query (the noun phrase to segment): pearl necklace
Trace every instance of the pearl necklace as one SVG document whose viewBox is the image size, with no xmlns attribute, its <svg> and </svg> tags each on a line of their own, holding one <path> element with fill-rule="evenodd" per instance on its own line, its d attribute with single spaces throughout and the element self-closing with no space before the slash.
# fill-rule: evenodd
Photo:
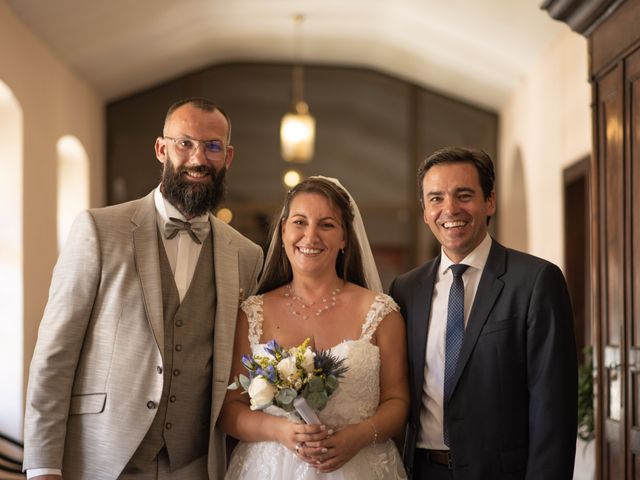
<svg viewBox="0 0 640 480">
<path fill-rule="evenodd" d="M 336 305 L 336 297 L 341 291 L 341 286 L 334 289 L 327 298 L 322 298 L 321 301 L 315 302 L 308 304 L 299 296 L 294 291 L 291 282 L 287 286 L 287 292 L 283 293 L 287 300 L 286 304 L 293 316 L 299 316 L 306 321 L 311 313 L 308 313 L 316 303 L 320 303 L 321 306 L 315 312 L 315 317 L 319 316 L 323 313 Z M 294 302 L 300 305 L 300 310 L 296 310 Z"/>
</svg>

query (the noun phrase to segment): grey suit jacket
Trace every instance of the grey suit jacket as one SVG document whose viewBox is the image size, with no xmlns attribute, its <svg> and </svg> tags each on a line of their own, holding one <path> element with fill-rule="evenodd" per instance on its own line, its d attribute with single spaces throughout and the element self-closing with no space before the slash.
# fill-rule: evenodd
<svg viewBox="0 0 640 480">
<path fill-rule="evenodd" d="M 448 423 L 455 478 L 465 480 L 572 479 L 577 428 L 577 363 L 571 306 L 564 278 L 559 268 L 544 260 L 504 247 L 494 240 L 472 306 L 456 371 L 454 388 L 444 421 Z M 399 305 L 407 324 L 411 408 L 405 443 L 405 465 L 411 477 L 419 427 L 429 315 L 433 290 L 440 261 L 439 257 L 395 279 L 389 292 Z"/>
<path fill-rule="evenodd" d="M 163 375 L 158 373 L 158 367 L 163 365 L 164 334 L 156 216 L 152 192 L 144 198 L 116 206 L 86 211 L 77 218 L 54 270 L 49 298 L 41 324 L 30 370 L 26 407 L 24 468 L 62 468 L 66 480 L 85 478 L 112 480 L 117 478 L 150 427 L 157 409 L 148 408 L 148 402 L 158 403 L 162 394 Z M 211 214 L 210 219 L 214 241 L 214 257 L 217 303 L 214 322 L 211 426 L 208 461 L 209 477 L 222 480 L 225 468 L 224 436 L 215 427 L 225 393 L 230 370 L 238 306 L 242 298 L 253 291 L 262 265 L 262 250 Z"/>
</svg>

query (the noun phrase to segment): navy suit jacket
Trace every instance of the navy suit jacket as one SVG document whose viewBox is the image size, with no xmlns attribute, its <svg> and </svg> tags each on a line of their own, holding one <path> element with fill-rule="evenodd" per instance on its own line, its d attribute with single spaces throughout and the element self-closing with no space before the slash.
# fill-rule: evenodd
<svg viewBox="0 0 640 480">
<path fill-rule="evenodd" d="M 570 301 L 564 277 L 558 267 L 544 260 L 501 246 L 494 239 L 478 288 L 468 321 L 456 371 L 455 384 L 445 420 L 449 427 L 455 479 L 476 480 L 526 479 L 563 480 L 572 478 L 577 429 L 577 359 Z M 440 260 L 437 258 L 395 279 L 390 288 L 390 294 L 396 300 L 407 323 L 411 407 L 404 448 L 405 465 L 411 477 L 417 437 L 419 431 L 428 325 L 432 294 Z"/>
</svg>

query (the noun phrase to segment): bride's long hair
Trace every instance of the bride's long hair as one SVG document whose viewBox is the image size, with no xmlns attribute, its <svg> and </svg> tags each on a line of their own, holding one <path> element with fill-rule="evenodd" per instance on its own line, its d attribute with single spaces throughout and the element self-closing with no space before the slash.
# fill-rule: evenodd
<svg viewBox="0 0 640 480">
<path fill-rule="evenodd" d="M 345 248 L 338 255 L 336 259 L 336 273 L 341 279 L 367 288 L 361 252 L 361 246 L 353 227 L 354 215 L 350 195 L 339 185 L 324 177 L 314 176 L 304 180 L 287 193 L 281 214 L 272 227 L 271 242 L 264 269 L 258 285 L 258 294 L 266 293 L 292 281 L 293 275 L 291 265 L 282 245 L 282 225 L 289 216 L 291 202 L 300 193 L 316 193 L 325 196 L 332 206 L 336 206 L 340 214 L 342 227 L 345 234 Z"/>
</svg>

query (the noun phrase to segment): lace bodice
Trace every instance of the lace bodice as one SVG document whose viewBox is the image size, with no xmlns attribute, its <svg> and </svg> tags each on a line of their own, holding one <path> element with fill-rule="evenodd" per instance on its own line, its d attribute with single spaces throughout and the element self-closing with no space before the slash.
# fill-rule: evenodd
<svg viewBox="0 0 640 480">
<path fill-rule="evenodd" d="M 323 423 L 336 427 L 361 421 L 373 415 L 378 406 L 380 394 L 379 381 L 380 359 L 378 347 L 371 343 L 371 338 L 379 324 L 391 311 L 399 311 L 398 307 L 390 297 L 384 294 L 377 294 L 369 309 L 362 324 L 360 339 L 346 340 L 331 348 L 331 353 L 340 358 L 344 358 L 348 369 L 344 377 L 340 379 L 339 387 L 330 398 L 325 408 L 318 413 Z M 248 297 L 241 306 L 248 318 L 249 330 L 249 341 L 253 354 L 264 353 L 262 340 L 263 306 L 263 295 Z"/>
<path fill-rule="evenodd" d="M 369 444 L 363 448 L 341 468 L 329 473 L 318 473 L 314 467 L 304 462 L 285 446 L 275 441 L 255 442 L 240 442 L 233 453 L 225 480 L 334 480 L 361 479 L 384 480 L 406 480 L 401 458 L 392 440 Z M 363 320 L 360 338 L 353 340 L 346 340 L 329 349 L 336 357 L 344 358 L 348 369 L 344 377 L 339 380 L 339 386 L 319 415 L 322 422 L 336 428 L 363 420 L 373 415 L 379 404 L 379 383 L 380 357 L 379 348 L 371 342 L 372 336 L 381 321 L 392 311 L 397 311 L 398 307 L 391 298 L 383 294 L 377 294 Z M 241 307 L 248 317 L 250 346 L 253 354 L 264 354 L 264 342 L 271 340 L 262 338 L 263 308 L 263 296 L 248 297 Z"/>
</svg>

